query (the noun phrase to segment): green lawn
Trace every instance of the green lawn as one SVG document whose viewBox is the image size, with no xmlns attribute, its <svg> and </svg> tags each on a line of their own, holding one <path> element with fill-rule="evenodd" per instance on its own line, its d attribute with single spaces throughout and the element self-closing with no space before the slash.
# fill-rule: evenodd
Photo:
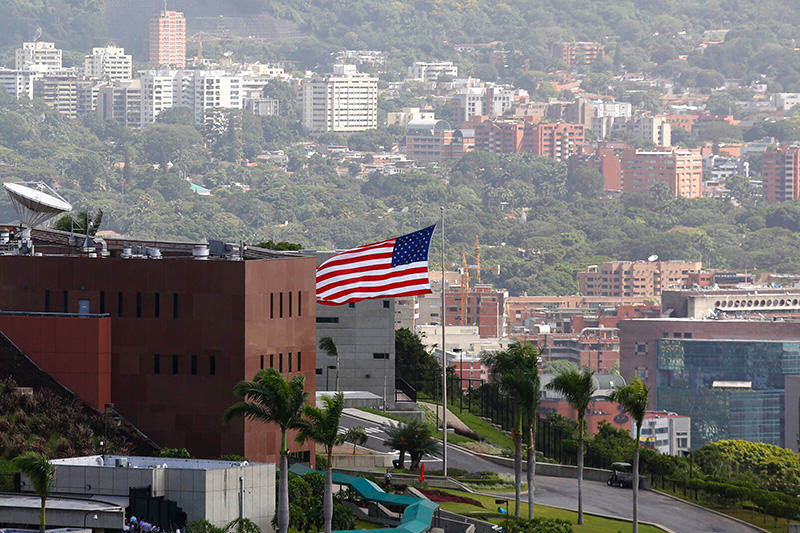
<svg viewBox="0 0 800 533">
<path fill-rule="evenodd" d="M 388 527 L 383 525 L 358 519 L 356 521 L 356 529 L 361 529 L 365 530 L 374 529 L 382 529 Z"/>
<path fill-rule="evenodd" d="M 633 526 L 628 522 L 597 517 L 589 515 L 584 515 L 584 525 L 579 527 L 576 523 L 577 519 L 577 513 L 572 511 L 540 505 L 535 505 L 535 515 L 541 517 L 562 519 L 573 523 L 574 533 L 617 533 L 631 531 Z M 498 516 L 496 512 L 498 506 L 495 502 L 495 497 L 447 489 L 441 491 L 478 501 L 482 504 L 483 508 L 464 503 L 447 502 L 440 504 L 443 509 L 477 518 L 486 515 L 490 522 L 503 524 L 504 518 Z M 664 532 L 660 529 L 652 526 L 640 525 L 639 532 L 644 533 L 653 533 Z M 528 507 L 527 503 L 523 503 L 520 508 L 521 516 L 527 517 Z M 509 503 L 509 512 L 514 515 L 513 495 Z"/>
<path fill-rule="evenodd" d="M 477 433 L 480 438 L 499 450 L 506 449 L 513 450 L 513 441 L 510 436 L 495 427 L 489 422 L 466 410 L 460 410 L 457 405 L 448 405 L 448 410 L 454 414 L 471 429 Z M 458 445 L 466 445 L 477 442 L 467 437 L 450 433 L 447 438 L 452 443 Z M 421 407 L 426 413 L 426 421 L 435 426 L 435 412 Z"/>
</svg>

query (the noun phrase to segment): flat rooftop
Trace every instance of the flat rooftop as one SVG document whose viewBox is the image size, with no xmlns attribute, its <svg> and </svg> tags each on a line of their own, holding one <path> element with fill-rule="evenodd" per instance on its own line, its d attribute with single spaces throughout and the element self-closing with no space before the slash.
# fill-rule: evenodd
<svg viewBox="0 0 800 533">
<path fill-rule="evenodd" d="M 122 467 L 144 469 L 153 469 L 164 468 L 193 470 L 208 470 L 225 469 L 243 466 L 250 464 L 246 461 L 233 461 L 151 457 L 111 455 L 94 455 L 51 460 L 50 463 L 56 466 L 78 466 L 114 468 Z"/>
<path fill-rule="evenodd" d="M 49 496 L 47 499 L 47 511 L 58 510 L 97 512 L 121 512 L 123 508 L 118 505 L 95 500 Z M 22 508 L 39 510 L 41 506 L 41 500 L 38 495 L 18 494 L 0 494 L 0 508 Z"/>
</svg>

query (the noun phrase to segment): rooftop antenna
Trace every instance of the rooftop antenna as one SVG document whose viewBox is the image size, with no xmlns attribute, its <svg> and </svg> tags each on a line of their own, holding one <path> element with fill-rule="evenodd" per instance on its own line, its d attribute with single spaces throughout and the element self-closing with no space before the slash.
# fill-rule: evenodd
<svg viewBox="0 0 800 533">
<path fill-rule="evenodd" d="M 19 235 L 19 246 L 21 255 L 33 255 L 33 245 L 31 239 L 31 229 L 46 222 L 56 216 L 72 210 L 72 205 L 44 182 L 37 182 L 17 183 L 7 182 L 3 185 L 18 215 L 23 228 Z"/>
</svg>

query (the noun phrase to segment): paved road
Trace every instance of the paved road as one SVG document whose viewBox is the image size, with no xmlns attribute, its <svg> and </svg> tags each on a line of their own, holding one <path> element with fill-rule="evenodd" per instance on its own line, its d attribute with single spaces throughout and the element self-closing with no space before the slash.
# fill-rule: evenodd
<svg viewBox="0 0 800 533">
<path fill-rule="evenodd" d="M 676 533 L 753 533 L 756 529 L 650 491 L 640 491 L 640 520 L 662 524 Z M 627 489 L 611 488 L 600 482 L 584 481 L 584 510 L 590 512 L 630 518 L 632 513 L 631 504 L 631 491 Z M 546 505 L 576 510 L 577 500 L 577 485 L 575 479 L 546 476 L 537 476 L 535 502 Z M 473 472 L 488 471 L 513 474 L 513 470 L 448 446 L 448 466 Z M 341 421 L 344 427 L 362 426 L 366 428 L 369 439 L 365 447 L 378 451 L 387 452 L 394 451 L 382 445 L 386 436 L 379 425 L 344 414 Z M 441 457 L 427 457 L 423 459 L 428 469 L 441 467 Z"/>
</svg>

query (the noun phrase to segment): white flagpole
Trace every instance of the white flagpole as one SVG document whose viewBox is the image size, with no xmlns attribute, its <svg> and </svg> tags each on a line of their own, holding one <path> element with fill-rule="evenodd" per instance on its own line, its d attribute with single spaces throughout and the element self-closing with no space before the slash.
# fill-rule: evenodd
<svg viewBox="0 0 800 533">
<path fill-rule="evenodd" d="M 447 477 L 447 395 L 446 384 L 447 370 L 446 347 L 446 333 L 445 335 L 446 323 L 445 290 L 445 238 L 444 215 L 444 206 L 440 206 L 441 249 L 441 338 L 442 360 L 442 423 L 443 427 L 442 432 L 443 450 L 442 454 L 443 466 L 443 475 Z"/>
</svg>

